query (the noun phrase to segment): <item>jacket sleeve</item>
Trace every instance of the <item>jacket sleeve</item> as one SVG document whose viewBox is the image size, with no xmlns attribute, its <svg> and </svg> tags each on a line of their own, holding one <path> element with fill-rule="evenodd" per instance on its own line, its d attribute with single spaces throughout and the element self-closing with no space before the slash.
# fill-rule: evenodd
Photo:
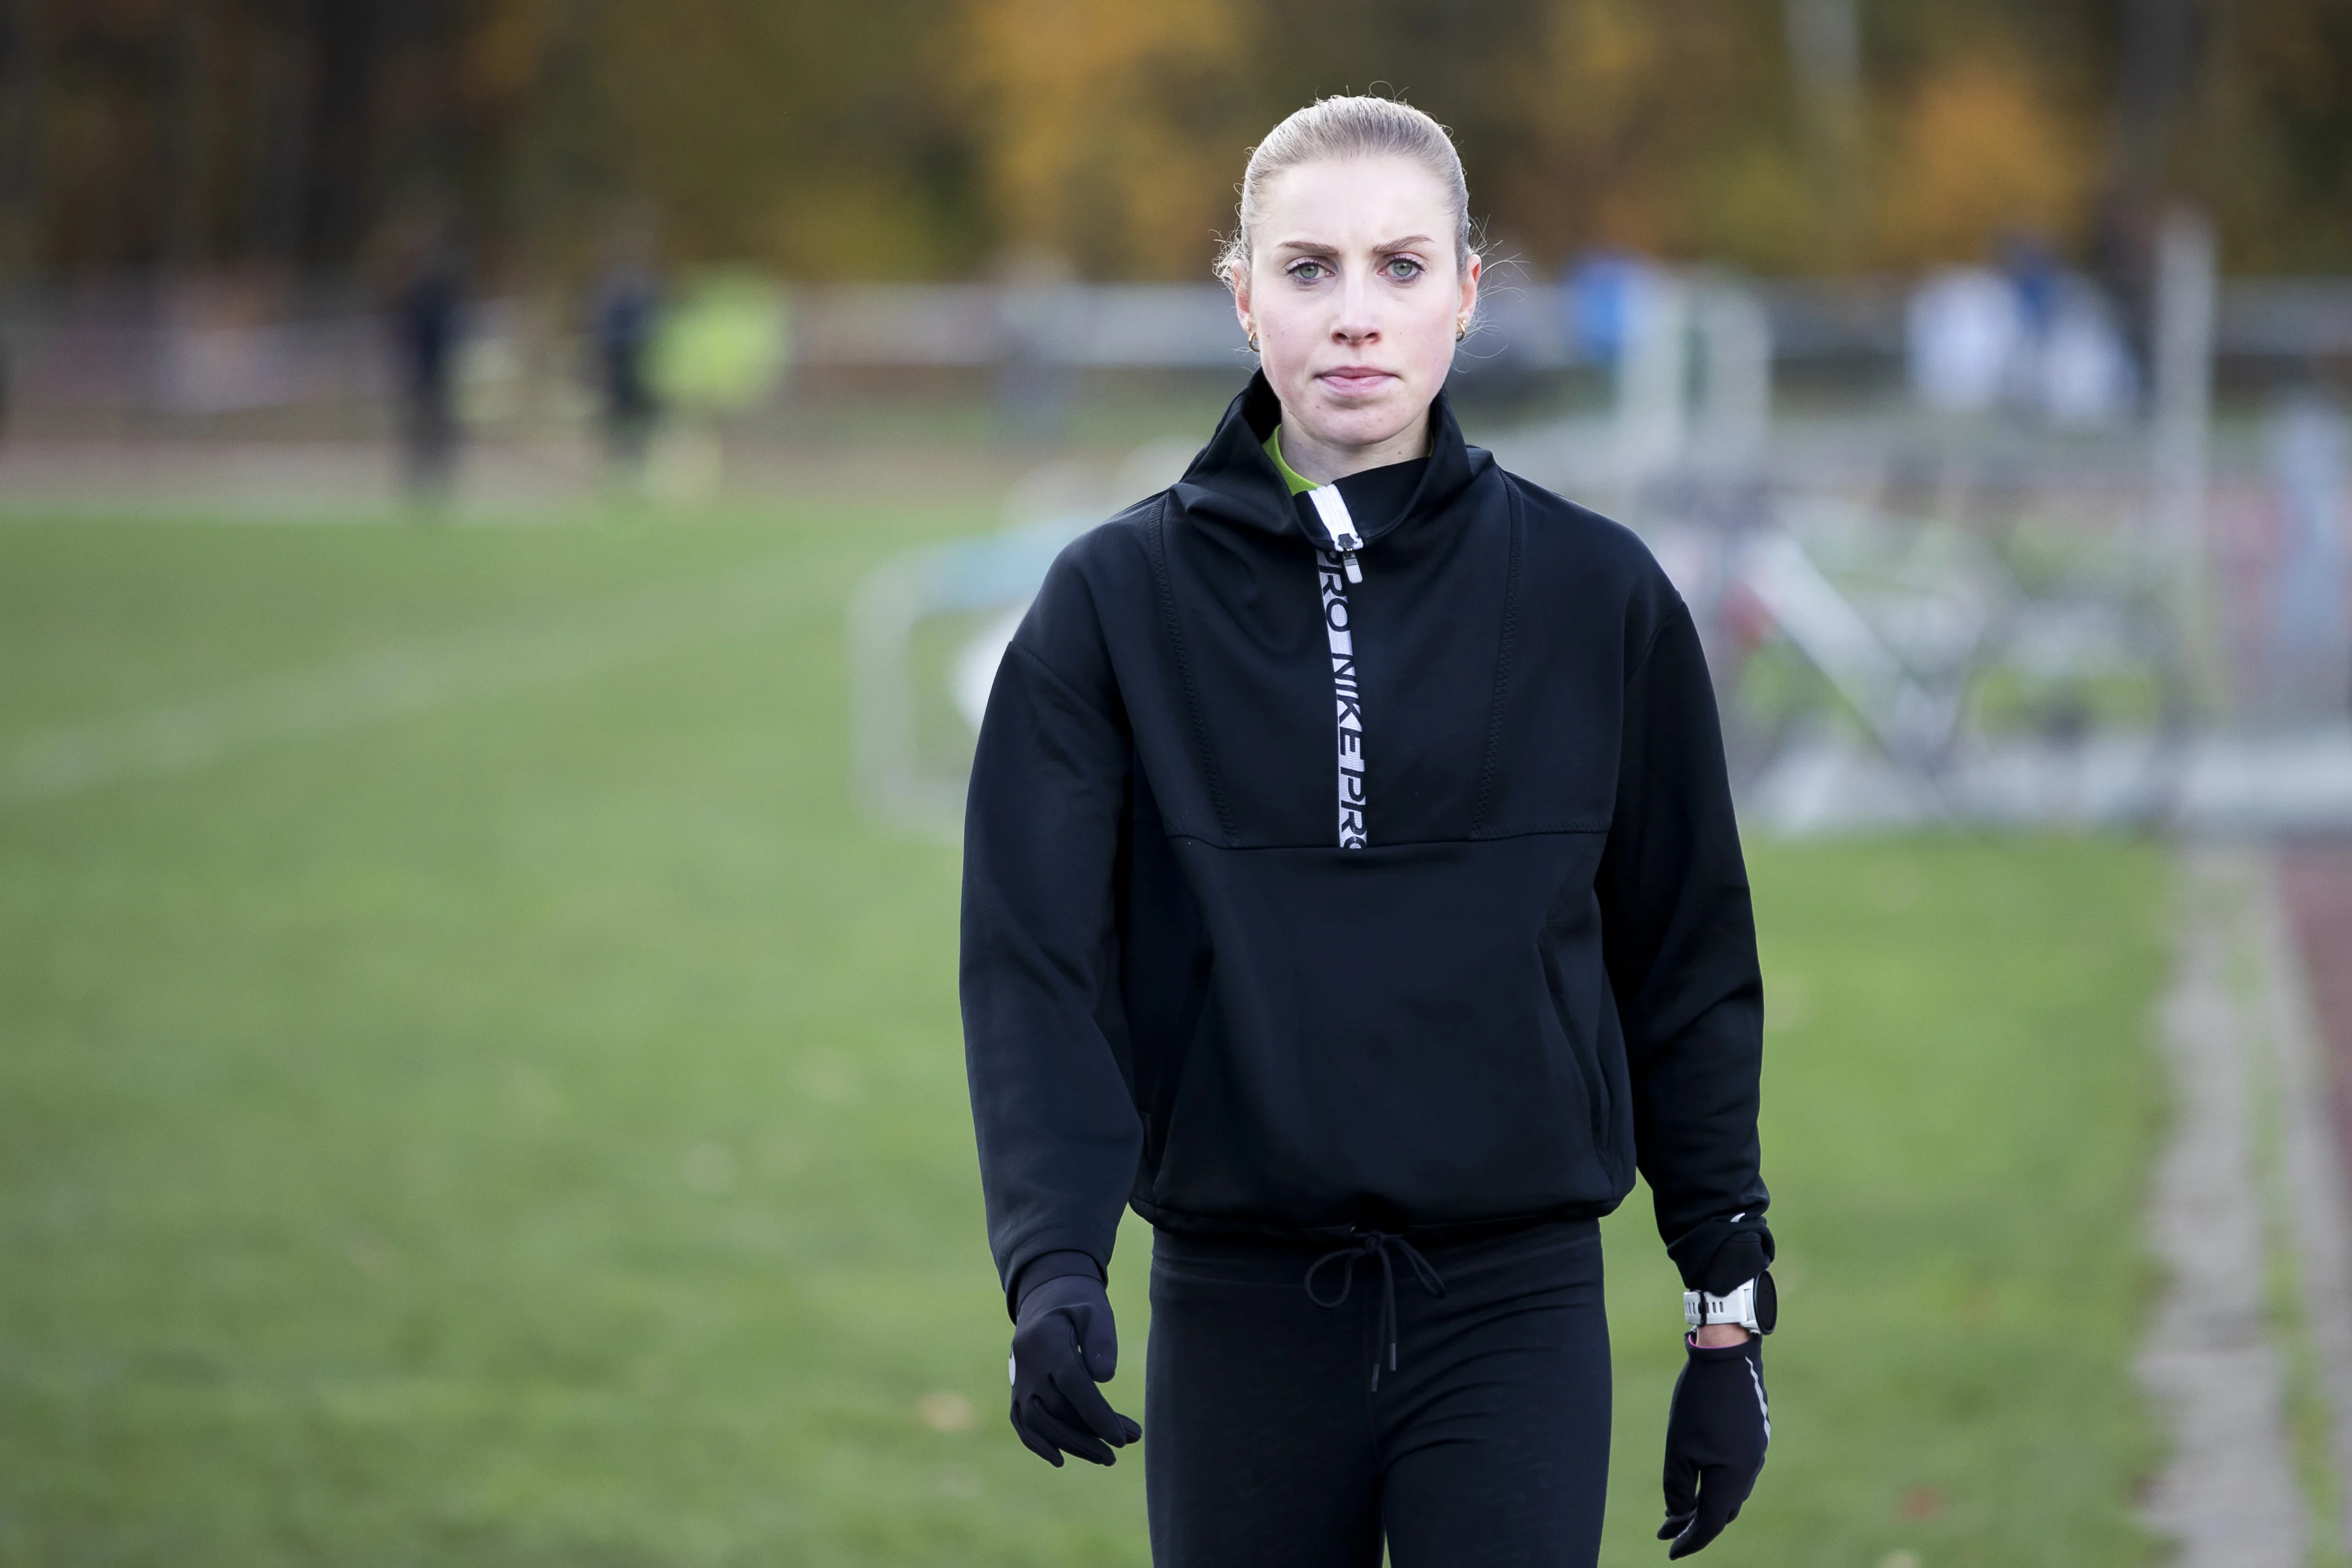
<svg viewBox="0 0 2352 1568">
<path fill-rule="evenodd" d="M 1003 657 L 987 705 L 971 773 L 966 815 L 960 980 L 968 1076 L 992 1249 L 1011 1310 L 1024 1268 L 1054 1252 L 1083 1252 L 1105 1271 L 1142 1149 L 1141 1122 L 1132 1097 L 1120 1003 L 1114 889 L 1126 829 L 1131 744 L 1089 594 L 1067 561 L 1058 563 Z"/>
<path fill-rule="evenodd" d="M 1607 966 L 1626 1042 L 1639 1168 L 1653 1190 L 1657 1226 L 1687 1287 L 1727 1290 L 1769 1263 L 1772 1255 L 1757 1124 L 1761 1059 L 1762 991 L 1749 891 L 1732 809 L 1717 710 L 1696 631 L 1685 607 L 1669 592 L 1654 636 L 1628 676 L 1615 810 L 1597 880 Z"/>
</svg>

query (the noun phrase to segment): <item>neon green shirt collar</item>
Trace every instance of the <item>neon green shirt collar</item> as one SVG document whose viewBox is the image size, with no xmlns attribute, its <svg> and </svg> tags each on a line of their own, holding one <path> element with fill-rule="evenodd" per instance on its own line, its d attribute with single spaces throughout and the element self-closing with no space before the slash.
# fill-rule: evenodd
<svg viewBox="0 0 2352 1568">
<path fill-rule="evenodd" d="M 1263 443 L 1264 448 L 1276 466 L 1291 493 L 1297 495 L 1318 488 L 1315 482 L 1306 479 L 1293 470 L 1284 458 L 1279 443 L 1279 425 Z"/>
</svg>

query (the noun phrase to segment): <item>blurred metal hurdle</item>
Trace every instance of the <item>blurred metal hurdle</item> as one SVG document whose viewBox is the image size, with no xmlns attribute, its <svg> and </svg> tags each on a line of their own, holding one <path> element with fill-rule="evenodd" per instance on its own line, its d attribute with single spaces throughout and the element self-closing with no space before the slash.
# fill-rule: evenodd
<svg viewBox="0 0 2352 1568">
<path fill-rule="evenodd" d="M 925 765 L 919 699 L 926 679 L 935 681 L 952 710 L 975 736 L 1003 649 L 1055 557 L 1072 540 L 1136 500 L 1163 489 L 1181 474 L 1195 450 L 1189 438 L 1169 437 L 1140 445 L 1113 468 L 1061 459 L 1035 468 L 1011 489 L 1003 507 L 1009 525 L 998 532 L 919 547 L 883 562 L 855 591 L 846 614 L 853 776 L 867 808 L 890 820 L 929 830 L 951 831 L 961 820 L 965 789 L 963 771 Z M 932 617 L 997 612 L 967 634 L 943 669 L 919 670 L 915 655 L 919 628 Z"/>
<path fill-rule="evenodd" d="M 926 770 L 921 763 L 913 649 L 916 629 L 922 620 L 945 614 L 999 608 L 997 655 L 1058 552 L 1087 526 L 1073 520 L 1047 520 L 992 534 L 929 546 L 893 557 L 863 582 L 850 602 L 848 619 L 853 768 L 866 805 L 887 817 L 914 826 L 950 828 L 961 817 L 965 785 L 961 775 Z M 964 663 L 982 657 L 968 645 Z"/>
</svg>

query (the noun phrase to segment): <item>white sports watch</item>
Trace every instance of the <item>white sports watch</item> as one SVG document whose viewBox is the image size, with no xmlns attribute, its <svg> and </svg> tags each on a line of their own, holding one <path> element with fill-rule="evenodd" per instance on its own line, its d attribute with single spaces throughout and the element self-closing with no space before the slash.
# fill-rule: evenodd
<svg viewBox="0 0 2352 1568">
<path fill-rule="evenodd" d="M 1769 1334 L 1777 1319 L 1776 1293 L 1769 1271 L 1721 1296 L 1702 1290 L 1686 1290 L 1684 1297 L 1685 1321 L 1691 1330 L 1711 1325 L 1737 1325 L 1758 1334 Z"/>
</svg>

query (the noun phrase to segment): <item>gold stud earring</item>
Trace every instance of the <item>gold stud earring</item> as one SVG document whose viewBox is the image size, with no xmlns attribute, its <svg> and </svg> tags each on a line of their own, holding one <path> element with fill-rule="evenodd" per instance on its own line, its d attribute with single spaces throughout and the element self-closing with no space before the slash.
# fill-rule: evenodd
<svg viewBox="0 0 2352 1568">
<path fill-rule="evenodd" d="M 1458 319 L 1456 337 L 1457 343 L 1466 340 L 1466 319 Z"/>
<path fill-rule="evenodd" d="M 1259 352 L 1259 339 L 1255 331 L 1252 330 L 1248 336 L 1248 347 L 1254 353 Z"/>
</svg>

